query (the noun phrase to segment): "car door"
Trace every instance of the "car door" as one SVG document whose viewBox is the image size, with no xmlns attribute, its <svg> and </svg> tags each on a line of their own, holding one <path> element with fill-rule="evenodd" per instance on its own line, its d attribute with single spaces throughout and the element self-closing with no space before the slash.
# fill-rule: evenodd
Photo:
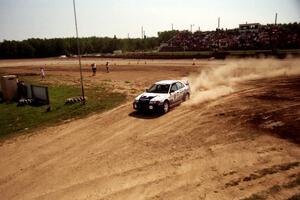
<svg viewBox="0 0 300 200">
<path fill-rule="evenodd" d="M 174 83 L 171 85 L 170 94 L 170 104 L 176 104 L 178 101 L 178 88 L 176 83 Z"/>
<path fill-rule="evenodd" d="M 183 93 L 185 93 L 184 89 L 184 85 L 182 83 L 178 82 L 176 83 L 178 90 L 178 96 L 177 94 L 178 98 L 178 101 L 181 101 L 183 98 L 185 94 Z"/>
</svg>

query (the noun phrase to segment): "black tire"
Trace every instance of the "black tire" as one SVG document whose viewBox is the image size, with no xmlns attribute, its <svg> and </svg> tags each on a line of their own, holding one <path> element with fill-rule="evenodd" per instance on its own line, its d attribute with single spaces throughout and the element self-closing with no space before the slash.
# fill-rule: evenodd
<svg viewBox="0 0 300 200">
<path fill-rule="evenodd" d="M 187 101 L 187 99 L 188 101 L 190 97 L 189 93 L 188 93 L 184 95 L 183 102 Z"/>
<path fill-rule="evenodd" d="M 138 113 L 139 114 L 144 114 L 144 110 L 139 109 L 135 111 Z"/>
<path fill-rule="evenodd" d="M 162 111 L 164 114 L 168 112 L 170 108 L 169 102 L 167 101 L 166 100 L 163 104 Z"/>
</svg>

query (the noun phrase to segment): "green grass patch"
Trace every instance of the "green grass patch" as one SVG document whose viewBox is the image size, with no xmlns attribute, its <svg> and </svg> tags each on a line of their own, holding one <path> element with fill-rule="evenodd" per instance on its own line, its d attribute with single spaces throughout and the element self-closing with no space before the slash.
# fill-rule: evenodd
<svg viewBox="0 0 300 200">
<path fill-rule="evenodd" d="M 85 105 L 78 103 L 67 105 L 65 105 L 65 99 L 72 97 L 79 96 L 81 93 L 81 89 L 73 86 L 59 85 L 52 85 L 48 87 L 51 108 L 51 112 L 46 112 L 47 106 L 34 107 L 29 105 L 18 107 L 16 103 L 0 103 L 0 139 L 4 139 L 9 136 L 22 133 L 25 133 L 31 130 L 39 127 L 43 127 L 63 122 L 70 119 L 82 117 L 94 112 L 102 112 L 106 110 L 111 109 L 119 105 L 125 101 L 126 97 L 124 94 L 114 93 L 105 85 L 100 85 L 90 89 L 86 89 L 85 93 L 88 99 Z"/>
</svg>

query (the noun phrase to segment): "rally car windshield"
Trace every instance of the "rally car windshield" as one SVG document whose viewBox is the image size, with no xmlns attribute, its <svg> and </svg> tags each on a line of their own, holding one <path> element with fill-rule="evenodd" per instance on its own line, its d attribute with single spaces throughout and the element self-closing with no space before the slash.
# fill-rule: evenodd
<svg viewBox="0 0 300 200">
<path fill-rule="evenodd" d="M 168 93 L 170 85 L 171 84 L 155 84 L 153 85 L 152 85 L 148 91 L 150 93 Z"/>
</svg>

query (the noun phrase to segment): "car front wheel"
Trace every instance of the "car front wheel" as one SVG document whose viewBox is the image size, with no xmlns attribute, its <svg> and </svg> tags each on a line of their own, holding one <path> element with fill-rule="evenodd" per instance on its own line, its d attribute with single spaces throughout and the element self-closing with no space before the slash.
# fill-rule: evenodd
<svg viewBox="0 0 300 200">
<path fill-rule="evenodd" d="M 167 113 L 169 110 L 169 102 L 167 101 L 166 100 L 163 104 L 163 113 Z"/>
</svg>

